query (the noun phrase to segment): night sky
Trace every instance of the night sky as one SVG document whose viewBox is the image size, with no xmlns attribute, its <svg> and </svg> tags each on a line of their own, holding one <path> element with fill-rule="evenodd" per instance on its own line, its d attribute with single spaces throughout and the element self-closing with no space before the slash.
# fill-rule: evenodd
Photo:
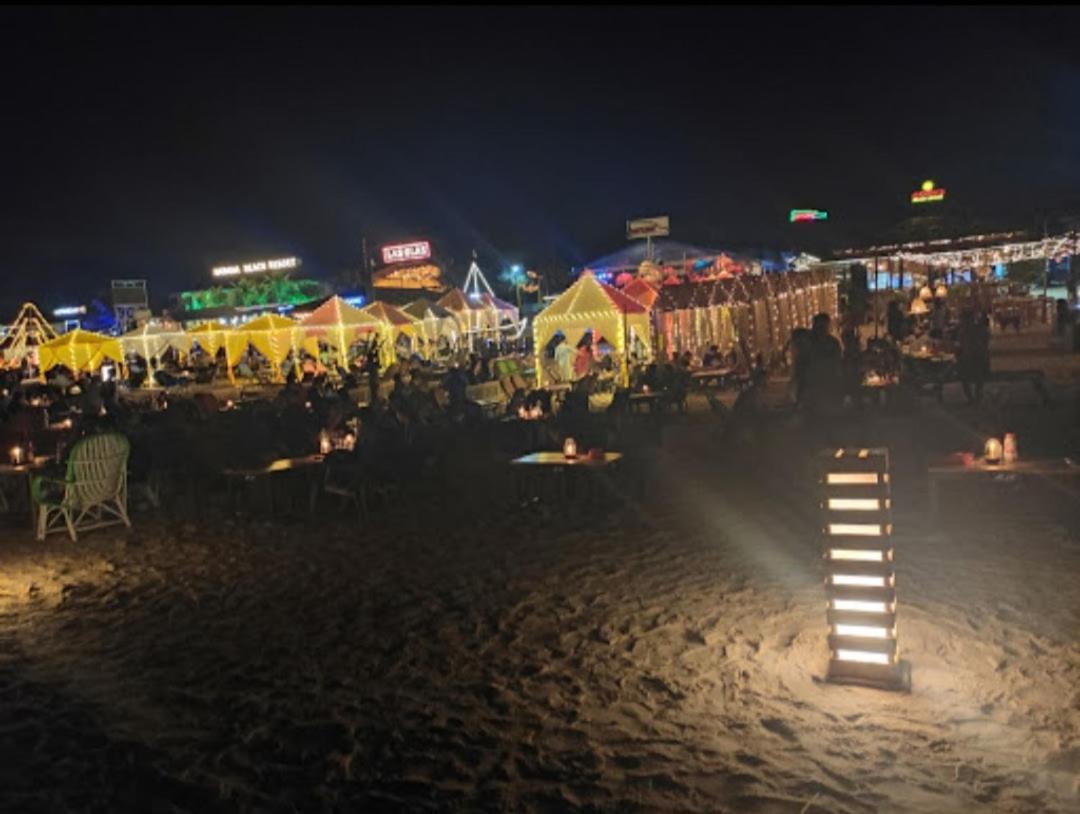
<svg viewBox="0 0 1080 814">
<path fill-rule="evenodd" d="M 3 300 L 85 301 L 115 277 L 147 277 L 155 301 L 176 289 L 204 285 L 214 263 L 287 254 L 302 256 L 308 272 L 328 278 L 359 266 L 362 234 L 372 247 L 397 238 L 429 236 L 462 276 L 474 247 L 488 268 L 513 261 L 559 271 L 623 246 L 626 217 L 671 214 L 675 239 L 717 247 L 792 247 L 808 232 L 785 223 L 789 207 L 828 208 L 830 241 L 869 242 L 911 211 L 906 196 L 929 176 L 949 189 L 949 208 L 995 222 L 1031 226 L 1045 212 L 1080 203 L 1080 43 L 1077 12 L 1065 9 L 650 9 L 617 7 L 600 9 L 456 9 L 19 10 L 2 12 L 4 192 L 0 249 Z"/>
</svg>

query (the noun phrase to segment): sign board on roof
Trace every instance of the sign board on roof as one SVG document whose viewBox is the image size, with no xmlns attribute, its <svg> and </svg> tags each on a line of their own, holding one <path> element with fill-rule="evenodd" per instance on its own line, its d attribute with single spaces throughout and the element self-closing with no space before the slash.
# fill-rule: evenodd
<svg viewBox="0 0 1080 814">
<path fill-rule="evenodd" d="M 669 216 L 659 216 L 655 217 L 627 220 L 627 240 L 666 236 L 670 234 Z"/>
<path fill-rule="evenodd" d="M 301 264 L 297 257 L 285 257 L 216 267 L 212 268 L 212 276 L 219 278 L 257 274 L 295 269 Z"/>
<path fill-rule="evenodd" d="M 384 265 L 388 265 L 396 263 L 425 260 L 431 257 L 430 241 L 415 241 L 410 243 L 394 244 L 381 247 L 381 254 Z"/>
<path fill-rule="evenodd" d="M 921 189 L 911 194 L 911 204 L 920 204 L 932 202 L 938 202 L 944 200 L 946 192 L 945 188 L 938 188 L 933 181 L 928 179 L 921 184 Z"/>
<path fill-rule="evenodd" d="M 823 210 L 811 209 L 792 209 L 789 213 L 789 222 L 793 223 L 804 222 L 823 221 L 828 219 L 828 212 Z"/>
</svg>

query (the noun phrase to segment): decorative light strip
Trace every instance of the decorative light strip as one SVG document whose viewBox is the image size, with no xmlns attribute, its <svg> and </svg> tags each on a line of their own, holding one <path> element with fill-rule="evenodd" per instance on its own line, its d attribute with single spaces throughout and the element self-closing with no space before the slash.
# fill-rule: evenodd
<svg viewBox="0 0 1080 814">
<path fill-rule="evenodd" d="M 890 658 L 888 654 L 842 649 L 837 649 L 836 654 L 836 660 L 871 664 L 886 665 L 890 664 Z"/>
<path fill-rule="evenodd" d="M 879 475 L 879 473 L 868 472 L 864 473 L 828 473 L 826 477 L 826 483 L 830 485 L 876 485 L 880 482 L 888 483 L 888 478 L 887 474 Z"/>
<path fill-rule="evenodd" d="M 830 549 L 829 550 L 829 559 L 834 560 L 860 561 L 873 562 L 881 562 L 887 560 L 886 552 L 879 550 Z"/>
<path fill-rule="evenodd" d="M 886 639 L 895 634 L 894 631 L 888 628 L 877 626 L 871 626 L 851 624 L 835 624 L 834 629 L 835 633 L 840 636 L 848 636 L 865 638 Z"/>
<path fill-rule="evenodd" d="M 866 498 L 830 498 L 827 502 L 828 509 L 835 511 L 877 511 L 883 508 L 881 500 Z M 885 508 L 889 508 L 887 499 L 885 502 Z"/>
<path fill-rule="evenodd" d="M 831 523 L 827 525 L 829 535 L 844 536 L 881 536 L 882 532 L 882 528 L 880 524 L 835 524 Z"/>
<path fill-rule="evenodd" d="M 834 585 L 857 586 L 862 587 L 887 587 L 891 586 L 892 577 L 853 575 L 836 574 L 831 576 L 831 583 Z"/>
<path fill-rule="evenodd" d="M 835 599 L 830 601 L 834 610 L 841 611 L 861 612 L 881 614 L 882 613 L 891 613 L 893 610 L 893 603 L 872 601 Z"/>
</svg>

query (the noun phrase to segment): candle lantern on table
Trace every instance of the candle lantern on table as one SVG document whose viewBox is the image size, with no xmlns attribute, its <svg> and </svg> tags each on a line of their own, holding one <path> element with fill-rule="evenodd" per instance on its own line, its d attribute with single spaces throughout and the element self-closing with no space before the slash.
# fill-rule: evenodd
<svg viewBox="0 0 1080 814">
<path fill-rule="evenodd" d="M 565 458 L 569 459 L 573 459 L 577 457 L 577 445 L 575 439 L 571 437 L 569 437 L 564 440 L 563 447 L 563 453 Z"/>
<path fill-rule="evenodd" d="M 329 454 L 332 450 L 332 444 L 330 436 L 326 429 L 319 432 L 319 452 L 324 455 Z"/>
<path fill-rule="evenodd" d="M 887 449 L 837 449 L 821 454 L 821 501 L 830 657 L 827 679 L 834 682 L 859 684 L 886 689 L 905 689 L 911 684 L 906 664 L 900 663 L 897 635 L 897 603 L 892 535 L 889 461 Z"/>
<path fill-rule="evenodd" d="M 1005 464 L 1011 464 L 1016 462 L 1018 454 L 1016 438 L 1015 433 L 1005 433 L 1002 446 L 1002 459 Z"/>
<path fill-rule="evenodd" d="M 12 464 L 17 466 L 22 464 L 24 460 L 24 451 L 22 447 L 18 445 L 11 447 L 9 455 L 10 461 Z"/>
<path fill-rule="evenodd" d="M 1003 449 L 1001 441 L 993 437 L 987 440 L 984 449 L 984 457 L 987 464 L 998 464 L 1002 461 L 1003 453 Z"/>
</svg>

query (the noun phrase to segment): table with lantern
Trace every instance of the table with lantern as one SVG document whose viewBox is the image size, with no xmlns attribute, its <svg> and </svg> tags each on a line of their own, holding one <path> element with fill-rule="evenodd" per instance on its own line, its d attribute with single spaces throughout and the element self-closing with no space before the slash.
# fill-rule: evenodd
<svg viewBox="0 0 1080 814">
<path fill-rule="evenodd" d="M 41 472 L 54 458 L 47 456 L 35 456 L 30 458 L 12 455 L 10 460 L 0 464 L 0 477 L 12 479 L 22 479 L 31 523 L 31 528 L 35 528 L 34 507 L 32 492 L 32 483 L 33 477 Z M 0 509 L 6 512 L 10 510 L 6 494 L 0 489 Z"/>
<path fill-rule="evenodd" d="M 291 476 L 299 476 L 306 480 L 308 499 L 307 507 L 309 515 L 314 514 L 325 456 L 322 453 L 298 457 L 277 459 L 263 466 L 226 468 L 222 472 L 227 481 L 231 504 L 235 506 L 237 487 L 242 486 L 254 487 L 259 484 L 263 484 L 272 489 L 272 481 Z M 286 501 L 275 500 L 271 490 L 270 498 L 271 510 L 275 510 Z"/>
<path fill-rule="evenodd" d="M 1057 478 L 1074 478 L 1080 476 L 1080 464 L 1068 458 L 1052 459 L 1018 459 L 1007 462 L 1000 459 L 993 463 L 984 458 L 963 455 L 953 457 L 928 467 L 928 484 L 930 517 L 934 523 L 939 519 L 941 486 L 944 482 L 969 481 L 974 479 L 993 482 L 1010 482 L 1022 477 Z"/>
<path fill-rule="evenodd" d="M 527 492 L 537 491 L 538 479 L 556 480 L 559 498 L 565 503 L 570 496 L 569 478 L 577 476 L 577 480 L 588 484 L 588 498 L 595 497 L 595 481 L 608 474 L 622 459 L 622 453 L 603 451 L 597 454 L 583 453 L 579 455 L 571 450 L 566 450 L 573 453 L 553 451 L 536 452 L 513 459 L 510 465 L 517 475 L 515 479 L 518 498 L 539 496 Z"/>
</svg>

